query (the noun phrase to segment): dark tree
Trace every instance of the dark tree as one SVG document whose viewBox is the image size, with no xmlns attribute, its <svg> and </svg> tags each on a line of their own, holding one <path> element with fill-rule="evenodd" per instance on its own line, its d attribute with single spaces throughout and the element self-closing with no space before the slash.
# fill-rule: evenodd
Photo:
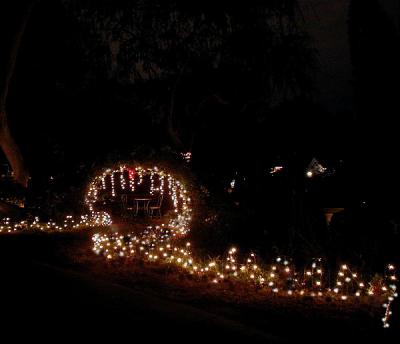
<svg viewBox="0 0 400 344">
<path fill-rule="evenodd" d="M 400 202 L 392 203 L 389 199 L 397 198 L 400 190 L 398 179 L 398 133 L 397 126 L 400 109 L 398 98 L 398 85 L 400 77 L 400 38 L 395 26 L 377 0 L 353 0 L 350 5 L 349 14 L 349 33 L 352 61 L 354 70 L 357 117 L 355 124 L 353 141 L 354 149 L 354 159 L 357 163 L 352 170 L 354 180 L 357 181 L 358 189 L 356 193 L 377 199 L 376 205 L 387 210 L 391 207 L 396 208 Z"/>
<path fill-rule="evenodd" d="M 12 77 L 14 71 L 20 45 L 30 13 L 34 5 L 34 1 L 26 1 L 17 10 L 11 8 L 11 3 L 2 3 L 1 13 L 2 17 L 0 21 L 2 26 L 1 33 L 6 36 L 2 41 L 0 75 L 0 145 L 8 160 L 13 170 L 16 181 L 26 187 L 28 182 L 29 175 L 24 163 L 21 152 L 12 135 L 8 124 L 6 103 Z"/>
<path fill-rule="evenodd" d="M 14 8 L 12 2 L 7 1 L 0 4 L 0 35 L 2 46 L 0 53 L 0 146 L 11 166 L 15 181 L 25 189 L 28 185 L 29 174 L 19 147 L 16 142 L 12 134 L 9 124 L 7 110 L 7 100 L 22 38 L 32 9 L 35 1 L 31 1 L 24 1 Z M 0 201 L 0 212 L 10 215 L 18 215 L 19 211 L 18 208 L 3 201 Z"/>
</svg>

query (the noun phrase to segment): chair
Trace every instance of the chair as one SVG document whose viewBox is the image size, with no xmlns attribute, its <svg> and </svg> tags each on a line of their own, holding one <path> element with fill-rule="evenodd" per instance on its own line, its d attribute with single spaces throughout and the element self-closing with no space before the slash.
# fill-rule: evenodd
<svg viewBox="0 0 400 344">
<path fill-rule="evenodd" d="M 161 219 L 162 214 L 161 213 L 161 207 L 163 199 L 163 195 L 161 194 L 153 201 L 151 202 L 154 202 L 150 204 L 148 210 L 149 208 L 149 214 L 151 217 L 155 216 L 155 214 L 156 212 Z"/>
<path fill-rule="evenodd" d="M 121 194 L 122 208 L 122 216 L 124 217 L 128 217 L 130 212 L 132 212 L 136 209 L 134 207 L 130 206 L 128 206 L 128 196 L 127 194 L 123 194 L 122 196 Z"/>
</svg>

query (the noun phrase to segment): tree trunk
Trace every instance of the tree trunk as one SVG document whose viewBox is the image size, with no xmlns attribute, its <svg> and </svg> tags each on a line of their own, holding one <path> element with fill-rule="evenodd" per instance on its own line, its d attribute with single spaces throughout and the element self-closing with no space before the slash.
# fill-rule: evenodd
<svg viewBox="0 0 400 344">
<path fill-rule="evenodd" d="M 29 1 L 23 9 L 22 15 L 20 15 L 19 21 L 12 38 L 11 45 L 5 53 L 5 61 L 0 78 L 0 146 L 9 162 L 13 171 L 15 180 L 25 187 L 27 187 L 29 175 L 24 163 L 21 153 L 12 135 L 8 124 L 6 108 L 6 102 L 11 78 L 13 74 L 18 53 L 22 37 L 26 27 L 27 22 L 35 1 Z"/>
<path fill-rule="evenodd" d="M 19 183 L 25 187 L 27 187 L 29 176 L 29 174 L 26 168 L 23 160 L 22 155 L 16 143 L 11 134 L 7 121 L 7 116 L 4 107 L 0 112 L 0 146 L 2 149 L 10 164 L 13 171 L 15 180 Z"/>
<path fill-rule="evenodd" d="M 186 65 L 185 65 L 181 70 L 172 88 L 171 92 L 169 108 L 167 114 L 166 122 L 167 126 L 167 132 L 175 148 L 181 151 L 184 151 L 184 144 L 180 136 L 179 131 L 176 127 L 174 121 L 175 109 L 176 95 L 179 83 L 183 75 Z"/>
</svg>

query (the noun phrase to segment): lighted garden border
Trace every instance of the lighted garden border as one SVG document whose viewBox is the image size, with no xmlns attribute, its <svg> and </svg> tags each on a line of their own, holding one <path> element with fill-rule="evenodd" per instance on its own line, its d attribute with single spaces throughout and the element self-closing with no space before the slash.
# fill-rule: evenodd
<svg viewBox="0 0 400 344">
<path fill-rule="evenodd" d="M 70 215 L 65 216 L 65 218 L 62 222 L 58 222 L 51 220 L 47 222 L 43 222 L 37 217 L 27 220 L 16 221 L 8 217 L 2 218 L 0 221 L 0 233 L 12 233 L 22 231 L 33 231 L 54 232 L 78 230 L 86 228 L 102 227 L 106 227 L 112 224 L 111 216 L 107 212 L 99 211 L 101 212 L 92 211 L 88 214 L 78 216 Z"/>
<path fill-rule="evenodd" d="M 175 241 L 175 234 L 173 229 L 162 227 L 150 227 L 140 235 L 115 233 L 111 234 L 98 233 L 92 236 L 94 253 L 106 257 L 108 261 L 129 258 L 142 259 L 149 262 L 171 264 L 181 268 L 186 272 L 199 277 L 199 281 L 206 279 L 212 284 L 218 284 L 228 280 L 237 280 L 259 289 L 263 288 L 275 295 L 290 297 L 311 297 L 315 298 L 328 297 L 343 302 L 361 298 L 365 300 L 372 298 L 386 299 L 383 304 L 385 311 L 382 321 L 385 328 L 389 327 L 389 320 L 392 313 L 392 304 L 397 295 L 397 286 L 398 280 L 395 267 L 392 263 L 387 265 L 383 280 L 378 285 L 371 282 L 367 284 L 362 280 L 358 273 L 346 264 L 341 264 L 334 288 L 329 288 L 324 280 L 325 273 L 321 259 L 315 259 L 310 266 L 301 273 L 297 273 L 294 264 L 290 259 L 283 257 L 277 257 L 273 263 L 266 267 L 259 265 L 255 254 L 251 253 L 246 260 L 240 261 L 237 256 L 238 250 L 234 247 L 229 250 L 224 260 L 203 260 L 194 257 L 191 250 L 192 243 L 180 244 Z"/>
</svg>

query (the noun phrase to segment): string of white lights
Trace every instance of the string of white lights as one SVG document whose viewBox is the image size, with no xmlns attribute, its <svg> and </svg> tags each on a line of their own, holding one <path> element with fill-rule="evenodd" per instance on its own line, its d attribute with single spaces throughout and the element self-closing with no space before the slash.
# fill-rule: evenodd
<svg viewBox="0 0 400 344">
<path fill-rule="evenodd" d="M 19 231 L 32 231 L 32 230 L 53 232 L 51 231 L 61 231 L 81 229 L 91 227 L 97 227 L 108 226 L 113 223 L 109 214 L 105 212 L 92 212 L 89 214 L 77 216 L 69 215 L 60 223 L 54 221 L 42 222 L 37 216 L 32 220 L 13 221 L 11 218 L 3 218 L 0 222 L 0 233 L 11 233 Z"/>
<path fill-rule="evenodd" d="M 323 274 L 322 267 L 316 264 L 314 268 L 316 272 L 314 281 L 318 291 L 314 288 L 306 288 L 305 286 L 310 276 L 310 269 L 302 276 L 297 273 L 294 266 L 288 258 L 277 257 L 270 266 L 260 266 L 256 261 L 256 257 L 253 252 L 241 265 L 238 258 L 238 249 L 233 247 L 228 250 L 225 260 L 211 259 L 206 261 L 195 258 L 190 249 L 192 245 L 188 242 L 183 245 L 176 243 L 174 229 L 163 226 L 149 227 L 141 236 L 113 234 L 94 234 L 93 239 L 93 251 L 99 255 L 103 255 L 110 260 L 125 257 L 133 257 L 151 262 L 155 262 L 176 265 L 191 274 L 198 276 L 202 281 L 206 276 L 210 283 L 220 283 L 229 279 L 251 284 L 277 295 L 294 297 L 299 296 L 330 297 L 335 300 L 344 301 L 361 297 L 350 288 L 344 288 L 339 292 L 329 289 L 323 289 L 318 282 Z M 372 295 L 362 294 L 366 298 L 386 298 L 390 301 L 385 305 L 386 311 L 383 325 L 388 328 L 388 323 L 391 313 L 390 304 L 397 295 L 395 292 L 396 288 L 394 284 L 398 279 L 393 272 L 391 279 L 392 283 L 389 291 L 383 288 L 381 293 Z M 338 281 L 347 281 L 348 275 L 342 273 L 350 270 L 347 265 L 345 269 L 342 264 L 338 274 Z M 357 278 L 351 273 L 352 279 Z"/>
</svg>

